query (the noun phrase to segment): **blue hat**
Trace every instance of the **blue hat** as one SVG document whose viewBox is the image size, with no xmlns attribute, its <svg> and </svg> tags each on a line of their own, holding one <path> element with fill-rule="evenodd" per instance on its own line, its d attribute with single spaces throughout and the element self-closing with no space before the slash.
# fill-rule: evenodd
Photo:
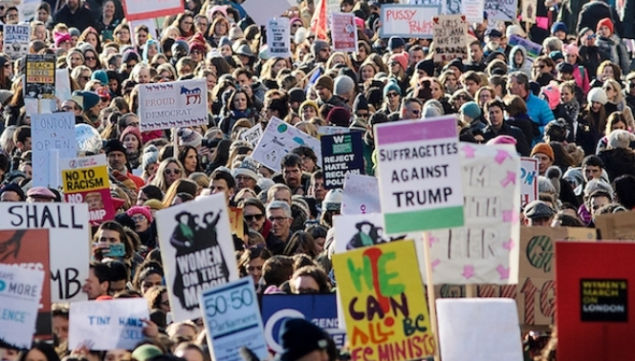
<svg viewBox="0 0 635 361">
<path fill-rule="evenodd" d="M 482 113 L 480 108 L 476 102 L 472 101 L 466 103 L 461 106 L 459 111 L 465 115 L 473 119 L 475 119 L 479 117 Z"/>
<path fill-rule="evenodd" d="M 567 33 L 568 31 L 566 24 L 563 22 L 557 22 L 553 24 L 551 28 L 551 34 L 554 34 L 559 31 L 563 31 L 563 32 Z"/>
<path fill-rule="evenodd" d="M 384 86 L 383 91 L 383 96 L 386 97 L 391 90 L 394 91 L 396 91 L 400 96 L 401 94 L 401 90 L 399 86 L 396 82 L 392 81 L 390 81 Z"/>
<path fill-rule="evenodd" d="M 403 38 L 393 36 L 393 37 L 390 38 L 388 42 L 388 48 L 392 51 L 400 47 L 405 47 L 405 42 L 403 39 Z"/>
<path fill-rule="evenodd" d="M 492 37 L 496 37 L 501 38 L 503 35 L 499 30 L 492 28 L 488 30 L 487 30 L 485 34 L 485 36 Z"/>
<path fill-rule="evenodd" d="M 97 70 L 93 72 L 91 76 L 91 80 L 98 80 L 103 86 L 108 85 L 109 82 L 109 78 L 105 70 Z"/>
<path fill-rule="evenodd" d="M 90 91 L 74 91 L 72 94 L 73 98 L 81 98 L 81 104 L 80 105 L 84 111 L 86 111 L 97 105 L 101 99 L 97 93 Z"/>
</svg>

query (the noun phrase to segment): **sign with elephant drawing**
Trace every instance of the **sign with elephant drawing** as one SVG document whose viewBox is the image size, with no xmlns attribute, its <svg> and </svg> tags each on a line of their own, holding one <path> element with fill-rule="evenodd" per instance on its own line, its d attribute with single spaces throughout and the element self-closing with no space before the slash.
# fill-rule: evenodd
<svg viewBox="0 0 635 361">
<path fill-rule="evenodd" d="M 217 194 L 159 211 L 156 215 L 161 252 L 166 275 L 166 279 L 174 321 L 176 322 L 200 317 L 199 298 L 201 291 L 238 279 L 238 271 L 234 254 L 234 248 L 224 194 Z"/>
<path fill-rule="evenodd" d="M 188 80 L 162 83 L 140 84 L 139 91 L 139 101 L 138 114 L 140 118 L 140 125 L 141 131 L 147 131 L 201 125 L 207 123 L 208 104 L 207 99 L 207 88 L 205 79 L 192 79 Z"/>
</svg>

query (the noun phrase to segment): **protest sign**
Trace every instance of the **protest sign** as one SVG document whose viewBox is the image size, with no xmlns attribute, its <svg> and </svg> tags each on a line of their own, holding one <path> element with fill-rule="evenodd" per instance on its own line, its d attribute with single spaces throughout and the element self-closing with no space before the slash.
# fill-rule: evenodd
<svg viewBox="0 0 635 361">
<path fill-rule="evenodd" d="M 521 189 L 521 208 L 524 208 L 528 203 L 538 199 L 538 161 L 535 159 L 527 157 L 521 157 L 520 179 Z"/>
<path fill-rule="evenodd" d="M 351 129 L 349 128 L 337 126 L 319 126 L 318 129 L 318 135 L 319 137 L 323 135 L 343 134 L 347 134 L 351 132 Z"/>
<path fill-rule="evenodd" d="M 0 264 L 0 344 L 4 347 L 12 347 L 18 349 L 26 349 L 30 348 L 35 328 L 38 309 L 42 291 L 42 285 L 45 271 L 20 267 L 16 265 Z"/>
<path fill-rule="evenodd" d="M 521 46 L 526 49 L 528 57 L 535 58 L 541 55 L 542 51 L 542 46 L 529 40 L 516 35 L 512 35 L 508 40 L 508 44 L 513 47 L 517 45 Z"/>
<path fill-rule="evenodd" d="M 434 35 L 435 53 L 434 58 L 435 62 L 443 62 L 458 58 L 465 60 L 468 58 L 468 53 L 467 34 L 468 24 L 464 15 L 440 15 L 437 17 L 433 18 L 434 26 Z"/>
<path fill-rule="evenodd" d="M 156 216 L 159 240 L 173 317 L 175 322 L 200 317 L 199 304 L 199 295 L 202 290 L 238 279 L 236 261 L 224 193 L 204 197 L 199 200 L 171 207 L 157 212 Z"/>
<path fill-rule="evenodd" d="M 208 345 L 213 354 L 213 359 L 217 361 L 239 361 L 243 360 L 239 352 L 241 347 L 247 347 L 262 360 L 268 357 L 267 345 L 265 340 L 262 321 L 253 279 L 249 276 L 229 283 L 211 288 L 201 292 L 200 297 L 204 323 L 206 328 Z"/>
<path fill-rule="evenodd" d="M 165 129 L 176 127 L 186 127 L 207 124 L 207 90 L 205 79 L 192 79 L 172 82 L 139 84 L 139 109 L 140 127 L 142 131 Z"/>
<path fill-rule="evenodd" d="M 292 295 L 276 294 L 264 295 L 262 299 L 262 316 L 267 344 L 269 348 L 276 352 L 280 352 L 283 350 L 280 344 L 279 332 L 282 324 L 287 318 L 303 318 L 322 328 L 329 333 L 338 347 L 343 347 L 345 344 L 345 330 L 339 325 L 337 312 L 336 295 L 333 293 L 329 294 L 312 294 Z"/>
<path fill-rule="evenodd" d="M 241 4 L 246 13 L 251 17 L 255 24 L 262 26 L 266 26 L 269 20 L 276 17 L 280 17 L 290 7 L 287 0 L 267 0 L 266 6 L 263 6 L 262 0 L 247 0 Z"/>
<path fill-rule="evenodd" d="M 381 206 L 385 221 L 386 232 L 390 234 L 395 233 L 452 227 L 463 225 L 463 195 L 461 183 L 461 173 L 455 115 L 421 120 L 408 120 L 375 125 L 379 185 Z"/>
<path fill-rule="evenodd" d="M 240 138 L 242 140 L 247 142 L 253 147 L 255 147 L 259 141 L 262 136 L 263 132 L 262 127 L 260 124 L 256 124 L 256 125 L 249 129 L 241 133 Z"/>
<path fill-rule="evenodd" d="M 56 88 L 55 96 L 61 103 L 66 100 L 71 99 L 71 94 L 72 94 L 71 90 L 69 74 L 67 69 L 56 69 L 55 74 L 55 90 Z"/>
<path fill-rule="evenodd" d="M 364 160 L 362 154 L 362 134 L 359 132 L 353 132 L 349 134 L 331 135 L 324 135 L 320 137 L 322 160 L 324 179 L 324 187 L 327 189 L 342 188 L 347 174 L 362 174 L 364 171 Z"/>
<path fill-rule="evenodd" d="M 321 166 L 321 152 L 320 141 L 310 136 L 289 124 L 273 116 L 269 121 L 260 140 L 256 146 L 252 154 L 253 159 L 262 164 L 275 171 L 280 171 L 281 167 L 280 162 L 285 155 L 295 148 L 301 146 L 306 146 L 312 149 L 318 157 L 318 166 Z"/>
<path fill-rule="evenodd" d="M 635 335 L 635 320 L 632 315 L 635 305 L 632 289 L 635 284 L 635 274 L 632 270 L 632 266 L 635 261 L 635 243 L 614 243 L 602 242 L 595 243 L 557 242 L 556 247 L 556 299 L 558 334 L 557 359 L 562 360 L 603 360 L 607 361 L 630 360 L 635 350 L 632 340 Z"/>
<path fill-rule="evenodd" d="M 518 278 L 518 258 L 519 224 L 518 213 L 520 201 L 520 186 L 518 179 L 520 160 L 513 146 L 505 145 L 478 145 L 462 142 L 459 148 L 461 152 L 462 181 L 465 210 L 465 226 L 430 232 L 430 245 L 434 279 L 439 283 L 462 284 L 494 283 L 499 284 L 516 283 Z"/>
<path fill-rule="evenodd" d="M 160 1 L 150 0 L 122 0 L 122 4 L 124 11 L 126 20 L 139 20 L 179 14 L 183 12 L 184 6 L 183 0 L 164 0 Z"/>
<path fill-rule="evenodd" d="M 289 19 L 284 17 L 275 17 L 268 20 L 266 29 L 267 33 L 267 41 L 269 56 L 286 58 L 291 56 L 290 41 L 290 26 Z"/>
<path fill-rule="evenodd" d="M 30 36 L 30 25 L 5 24 L 3 27 L 4 31 L 3 46 L 3 52 L 8 55 L 14 60 L 20 58 L 28 53 Z"/>
<path fill-rule="evenodd" d="M 85 204 L 49 203 L 12 203 L 0 202 L 0 229 L 13 230 L 32 228 L 47 228 L 49 233 L 51 296 L 53 302 L 72 302 L 86 299 L 86 294 L 81 291 L 82 284 L 88 276 L 90 231 L 88 221 L 88 210 Z M 69 257 L 70 253 L 74 257 Z"/>
<path fill-rule="evenodd" d="M 333 13 L 331 16 L 331 33 L 333 50 L 343 52 L 357 52 L 357 27 L 355 23 L 355 15 L 352 13 Z"/>
<path fill-rule="evenodd" d="M 25 268 L 44 272 L 41 297 L 39 304 L 35 331 L 37 336 L 48 337 L 51 333 L 51 279 L 48 270 L 50 270 L 49 251 L 49 231 L 46 229 L 17 229 L 15 230 L 0 230 L 0 261 L 5 264 L 16 265 Z"/>
<path fill-rule="evenodd" d="M 28 54 L 26 57 L 26 68 L 25 77 L 26 83 L 24 87 L 24 97 L 27 98 L 38 99 L 36 98 L 50 99 L 54 98 L 55 92 L 55 55 L 51 54 Z"/>
<path fill-rule="evenodd" d="M 341 214 L 354 214 L 381 213 L 381 208 L 379 198 L 379 191 L 377 177 L 371 176 L 348 173 L 346 176 L 342 195 Z"/>
<path fill-rule="evenodd" d="M 412 271 L 419 268 L 413 241 L 401 241 L 353 250 L 348 252 L 333 255 L 333 264 L 336 278 L 338 282 L 338 295 L 346 325 L 347 335 L 352 359 L 382 359 L 392 355 L 391 360 L 396 361 L 420 359 L 435 353 L 435 343 L 431 328 L 422 282 L 419 274 Z"/>
<path fill-rule="evenodd" d="M 145 338 L 143 331 L 145 324 L 142 320 L 149 320 L 148 302 L 143 298 L 122 299 L 76 302 L 70 304 L 69 327 L 68 337 L 69 349 L 74 349 L 87 344 L 90 350 L 132 349 Z"/>
<path fill-rule="evenodd" d="M 384 231 L 384 222 L 381 213 L 366 213 L 368 214 L 346 215 L 337 215 L 333 217 L 333 228 L 335 231 L 335 252 L 339 253 L 354 249 L 400 240 L 411 239 L 419 240 L 422 236 L 415 234 L 385 235 Z"/>
<path fill-rule="evenodd" d="M 484 0 L 484 10 L 488 16 L 488 22 L 503 21 L 513 21 L 516 17 L 517 6 L 518 0 Z"/>
<path fill-rule="evenodd" d="M 613 214 L 607 214 L 599 215 L 595 218 L 594 222 L 600 234 L 600 239 L 611 240 L 635 240 L 635 215 L 633 211 L 628 212 L 621 212 Z"/>
<path fill-rule="evenodd" d="M 88 157 L 65 159 L 61 161 L 61 172 L 62 182 L 65 199 L 68 203 L 87 203 L 89 212 L 89 219 L 92 224 L 97 224 L 114 218 L 115 213 L 110 192 L 110 187 L 105 155 L 100 155 Z"/>
<path fill-rule="evenodd" d="M 21 0 L 19 6 L 18 4 L 19 18 L 20 22 L 31 22 L 35 18 L 37 14 L 37 10 L 41 3 L 41 0 Z"/>
<path fill-rule="evenodd" d="M 523 21 L 530 23 L 536 23 L 537 1 L 538 0 L 521 0 L 521 17 Z"/>
<path fill-rule="evenodd" d="M 380 20 L 382 25 L 380 29 L 380 37 L 385 38 L 396 36 L 408 38 L 412 37 L 417 38 L 432 38 L 433 34 L 433 25 L 432 18 L 440 13 L 441 8 L 436 5 L 408 5 L 382 4 L 380 11 Z"/>
<path fill-rule="evenodd" d="M 436 301 L 438 315 L 441 356 L 443 361 L 464 361 L 469 354 L 469 361 L 522 361 L 523 357 L 520 330 L 516 316 L 516 306 L 512 299 L 473 299 L 441 299 Z"/>
<path fill-rule="evenodd" d="M 469 23 L 479 23 L 483 22 L 484 0 L 442 0 L 442 8 L 440 14 L 451 15 L 464 15 Z"/>
<path fill-rule="evenodd" d="M 33 185 L 57 188 L 60 184 L 60 175 L 58 166 L 60 158 L 71 158 L 76 156 L 77 148 L 77 144 L 75 140 L 75 118 L 73 113 L 69 112 L 59 112 L 61 113 L 43 114 L 32 114 L 31 119 L 32 159 L 33 177 Z"/>
</svg>

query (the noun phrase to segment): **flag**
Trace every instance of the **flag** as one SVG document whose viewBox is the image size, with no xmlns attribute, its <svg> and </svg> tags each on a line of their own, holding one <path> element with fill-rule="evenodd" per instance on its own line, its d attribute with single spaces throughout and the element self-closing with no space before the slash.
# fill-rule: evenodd
<svg viewBox="0 0 635 361">
<path fill-rule="evenodd" d="M 327 33 L 328 24 L 327 21 L 327 0 L 319 0 L 316 8 L 310 23 L 311 27 L 310 28 L 311 32 L 315 34 L 316 39 L 328 40 Z"/>
</svg>

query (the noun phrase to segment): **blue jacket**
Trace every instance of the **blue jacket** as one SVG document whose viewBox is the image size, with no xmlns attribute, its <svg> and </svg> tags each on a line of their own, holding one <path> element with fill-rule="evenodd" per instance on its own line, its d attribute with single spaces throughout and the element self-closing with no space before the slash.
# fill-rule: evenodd
<svg viewBox="0 0 635 361">
<path fill-rule="evenodd" d="M 545 100 L 539 98 L 530 92 L 528 98 L 525 100 L 527 108 L 527 112 L 532 121 L 538 125 L 540 133 L 540 135 L 532 140 L 532 146 L 537 143 L 542 141 L 545 126 L 551 121 L 555 119 L 554 115 L 548 104 Z"/>
</svg>

